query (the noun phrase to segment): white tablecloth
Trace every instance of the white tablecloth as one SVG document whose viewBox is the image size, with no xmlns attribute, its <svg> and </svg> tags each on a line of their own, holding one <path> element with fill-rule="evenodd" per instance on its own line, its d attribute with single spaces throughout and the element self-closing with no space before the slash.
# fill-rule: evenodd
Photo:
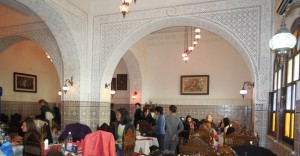
<svg viewBox="0 0 300 156">
<path fill-rule="evenodd" d="M 157 139 L 158 138 L 152 137 L 144 137 L 138 136 L 135 143 L 135 148 L 134 150 L 136 153 L 140 153 L 139 152 L 142 147 L 142 152 L 147 155 L 151 152 L 150 151 L 149 147 L 153 146 L 151 145 L 156 145 L 158 148 L 159 146 Z"/>
</svg>

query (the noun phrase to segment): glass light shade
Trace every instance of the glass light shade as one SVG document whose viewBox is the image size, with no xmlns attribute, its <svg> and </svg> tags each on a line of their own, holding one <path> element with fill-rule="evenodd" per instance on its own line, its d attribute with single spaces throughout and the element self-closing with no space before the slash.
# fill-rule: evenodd
<svg viewBox="0 0 300 156">
<path fill-rule="evenodd" d="M 273 36 L 269 43 L 270 48 L 274 51 L 276 52 L 281 51 L 287 51 L 293 48 L 296 44 L 296 37 L 294 35 L 287 31 L 283 32 L 280 32 Z"/>
<path fill-rule="evenodd" d="M 246 95 L 247 94 L 247 90 L 243 89 L 241 90 L 240 91 L 241 96 L 242 95 Z"/>
<path fill-rule="evenodd" d="M 130 9 L 129 5 L 125 4 L 127 3 L 122 3 L 122 5 L 120 5 L 120 12 L 124 14 L 128 13 Z"/>
<path fill-rule="evenodd" d="M 195 31 L 196 33 L 200 33 L 201 29 L 200 31 L 200 28 L 196 28 Z"/>
<path fill-rule="evenodd" d="M 193 43 L 194 46 L 198 44 L 198 41 L 194 40 Z"/>
<path fill-rule="evenodd" d="M 59 90 L 58 95 L 60 95 L 61 97 L 62 93 L 61 90 L 60 92 Z"/>
<path fill-rule="evenodd" d="M 189 59 L 189 57 L 185 56 L 187 57 L 183 57 L 184 62 L 185 61 L 188 61 Z"/>
<path fill-rule="evenodd" d="M 117 92 L 114 90 L 112 90 L 110 91 L 111 95 L 113 95 Z"/>
<path fill-rule="evenodd" d="M 186 57 L 187 55 L 188 54 L 184 53 L 183 52 L 182 57 Z"/>
<path fill-rule="evenodd" d="M 69 89 L 70 88 L 66 85 L 63 86 L 63 91 L 66 93 Z"/>
<path fill-rule="evenodd" d="M 199 35 L 198 33 L 196 36 L 195 34 L 195 39 L 200 39 L 201 37 L 200 33 Z"/>
<path fill-rule="evenodd" d="M 188 50 L 190 51 L 190 52 L 194 50 L 194 47 L 193 46 L 189 46 Z"/>
<path fill-rule="evenodd" d="M 135 99 L 137 97 L 134 95 L 132 95 L 132 99 Z"/>
<path fill-rule="evenodd" d="M 134 1 L 131 0 L 122 0 L 122 3 L 125 3 L 123 2 L 130 4 Z"/>
</svg>

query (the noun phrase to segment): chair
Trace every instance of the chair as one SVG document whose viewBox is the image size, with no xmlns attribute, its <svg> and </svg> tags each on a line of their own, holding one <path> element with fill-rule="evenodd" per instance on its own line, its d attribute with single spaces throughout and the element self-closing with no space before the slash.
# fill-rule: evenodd
<svg viewBox="0 0 300 156">
<path fill-rule="evenodd" d="M 235 135 L 232 133 L 233 134 L 225 135 L 223 136 L 224 140 L 223 145 L 226 147 L 230 147 L 235 145 L 234 142 Z"/>
<path fill-rule="evenodd" d="M 7 115 L 3 113 L 1 113 L 0 116 L 0 121 L 6 124 L 8 123 L 8 115 Z"/>
<path fill-rule="evenodd" d="M 12 114 L 11 117 L 11 121 L 10 121 L 8 130 L 11 135 L 13 136 L 18 134 L 19 135 L 23 135 L 23 133 L 21 127 L 21 122 L 22 118 L 21 114 L 15 113 L 16 114 Z"/>
<path fill-rule="evenodd" d="M 188 155 L 190 156 L 202 154 L 207 154 L 209 150 L 209 147 L 207 143 L 206 143 L 198 137 L 194 137 L 187 143 L 179 144 L 179 150 L 181 155 Z"/>
<path fill-rule="evenodd" d="M 116 151 L 114 137 L 112 133 L 100 130 L 99 130 L 92 133 L 86 135 L 83 142 L 83 155 L 87 155 L 88 156 L 92 155 L 103 156 L 116 156 Z"/>
<path fill-rule="evenodd" d="M 247 130 L 243 130 L 241 133 L 234 138 L 234 144 L 235 146 L 240 145 L 254 145 L 258 146 L 259 144 L 259 137 L 254 135 L 254 133 Z"/>
<path fill-rule="evenodd" d="M 129 128 L 125 134 L 124 135 L 122 140 L 123 144 L 122 143 L 123 156 L 133 156 L 134 154 L 134 150 L 135 146 L 136 136 L 133 131 Z"/>
<path fill-rule="evenodd" d="M 243 145 L 241 146 L 233 146 L 232 148 L 239 156 L 241 156 L 239 155 L 244 156 L 246 152 L 247 154 L 247 156 L 277 156 L 277 155 L 268 149 L 258 146 L 250 145 Z"/>
<path fill-rule="evenodd" d="M 45 120 L 36 119 L 35 121 L 34 119 L 34 122 L 37 128 L 41 134 L 43 139 L 46 140 L 44 139 L 48 139 L 49 143 L 49 144 L 53 143 L 53 140 L 50 127 L 48 122 L 47 120 L 43 121 Z"/>
<path fill-rule="evenodd" d="M 92 132 L 90 128 L 86 125 L 79 123 L 72 123 L 74 124 L 70 124 L 66 125 L 66 126 L 63 132 L 62 133 L 59 137 L 59 139 L 58 137 L 59 142 L 63 141 L 67 138 L 68 134 L 68 132 L 71 132 L 73 139 L 74 142 L 78 141 L 82 141 L 80 140 L 85 138 L 84 137 L 88 134 Z"/>
</svg>

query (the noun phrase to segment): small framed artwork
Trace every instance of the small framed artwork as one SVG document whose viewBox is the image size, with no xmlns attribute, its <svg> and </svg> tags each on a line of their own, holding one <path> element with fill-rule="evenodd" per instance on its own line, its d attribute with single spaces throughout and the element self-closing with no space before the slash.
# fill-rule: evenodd
<svg viewBox="0 0 300 156">
<path fill-rule="evenodd" d="M 13 74 L 14 76 L 14 91 L 19 92 L 28 92 L 37 93 L 37 77 L 36 75 L 32 75 L 28 74 L 14 72 Z"/>
<path fill-rule="evenodd" d="M 117 74 L 117 90 L 127 90 L 127 74 Z"/>
<path fill-rule="evenodd" d="M 181 76 L 181 85 L 180 90 L 181 95 L 209 95 L 209 75 L 183 75 L 185 76 Z"/>
<path fill-rule="evenodd" d="M 116 84 L 117 86 L 116 82 L 116 78 L 112 78 L 111 85 L 111 90 L 115 90 L 116 92 Z"/>
</svg>

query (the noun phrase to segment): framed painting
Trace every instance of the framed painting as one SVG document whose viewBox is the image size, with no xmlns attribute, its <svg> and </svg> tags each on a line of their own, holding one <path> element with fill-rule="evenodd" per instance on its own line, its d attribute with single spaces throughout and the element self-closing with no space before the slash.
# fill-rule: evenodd
<svg viewBox="0 0 300 156">
<path fill-rule="evenodd" d="M 19 92 L 28 92 L 37 93 L 37 77 L 36 75 L 32 75 L 28 74 L 14 72 L 13 74 L 14 78 L 14 91 Z"/>
<path fill-rule="evenodd" d="M 181 81 L 180 94 L 183 95 L 209 95 L 209 75 L 183 75 L 185 76 L 181 76 Z"/>
<path fill-rule="evenodd" d="M 117 74 L 117 90 L 127 90 L 127 74 Z"/>
<path fill-rule="evenodd" d="M 111 90 L 115 90 L 116 92 L 116 78 L 112 78 L 111 85 Z"/>
</svg>

